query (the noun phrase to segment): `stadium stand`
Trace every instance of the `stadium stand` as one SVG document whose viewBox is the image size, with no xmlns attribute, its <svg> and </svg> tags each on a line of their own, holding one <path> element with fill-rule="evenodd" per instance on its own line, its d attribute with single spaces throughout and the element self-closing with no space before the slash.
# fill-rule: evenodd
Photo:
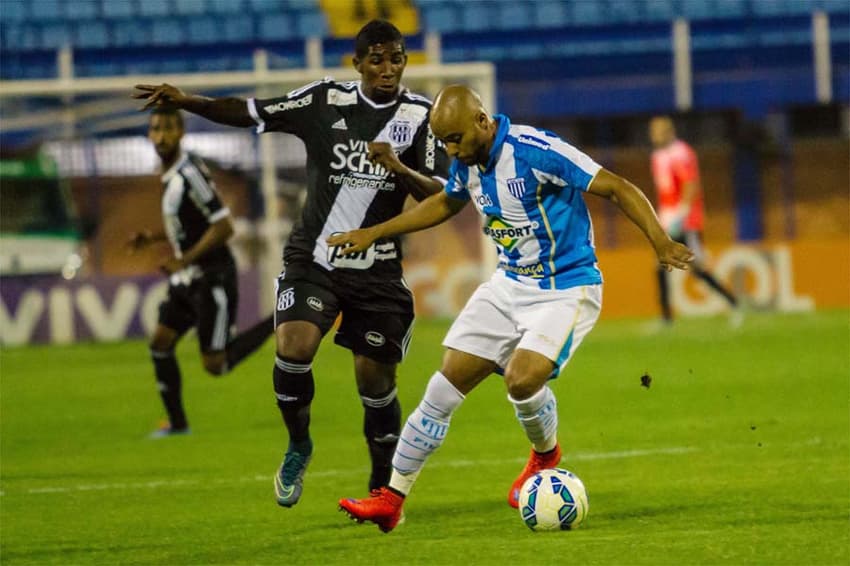
<svg viewBox="0 0 850 566">
<path fill-rule="evenodd" d="M 672 47 L 671 21 L 680 17 L 690 21 L 695 106 L 709 108 L 745 105 L 755 114 L 775 104 L 812 102 L 814 93 L 811 76 L 812 38 L 811 12 L 819 9 L 829 13 L 835 96 L 846 100 L 850 73 L 850 4 L 845 0 L 599 0 L 592 2 L 577 0 L 506 1 L 422 0 L 397 4 L 417 8 L 419 32 L 410 37 L 410 45 L 422 46 L 425 33 L 441 33 L 443 63 L 486 59 L 497 64 L 501 110 L 515 111 L 520 90 L 527 91 L 521 103 L 533 102 L 553 114 L 653 111 L 669 107 L 671 99 Z M 253 49 L 267 48 L 274 68 L 300 67 L 305 65 L 304 40 L 312 36 L 322 37 L 325 66 L 336 66 L 347 59 L 350 39 L 343 37 L 352 26 L 343 10 L 357 5 L 379 7 L 377 0 L 360 3 L 310 0 L 3 0 L 0 12 L 3 58 L 0 79 L 55 78 L 57 71 L 55 51 L 65 46 L 73 47 L 76 76 L 93 76 L 134 73 L 250 70 Z M 182 46 L 181 62 L 173 61 L 169 55 L 174 46 Z M 597 94 L 603 89 L 608 94 L 603 102 Z"/>
</svg>

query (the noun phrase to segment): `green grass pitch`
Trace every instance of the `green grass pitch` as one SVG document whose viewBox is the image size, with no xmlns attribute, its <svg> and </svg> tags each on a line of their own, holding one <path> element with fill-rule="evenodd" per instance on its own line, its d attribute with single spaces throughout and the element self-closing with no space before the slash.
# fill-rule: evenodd
<svg viewBox="0 0 850 566">
<path fill-rule="evenodd" d="M 389 564 L 536 564 L 848 564 L 850 560 L 850 345 L 847 310 L 814 314 L 749 316 L 741 329 L 731 330 L 724 319 L 682 320 L 670 331 L 647 335 L 644 321 L 601 321 L 553 387 L 558 397 L 564 466 L 581 476 L 588 489 L 591 510 L 585 523 L 573 532 L 532 533 L 506 503 L 506 490 L 527 456 L 528 444 L 512 413 L 500 378 L 494 375 L 472 393 L 454 417 L 446 444 L 430 459 L 406 505 L 407 522 L 386 536 L 373 525 L 356 525 L 336 510 L 340 496 L 365 496 L 368 462 L 350 354 L 326 341 L 314 365 L 317 380 L 312 433 L 316 447 L 301 502 L 290 510 L 276 506 L 271 478 L 285 450 L 285 434 L 271 391 L 272 342 L 228 376 L 216 380 L 203 374 L 193 339 L 180 346 L 186 404 L 194 434 L 155 441 L 145 438 L 159 420 L 160 407 L 145 343 L 4 349 L 0 355 L 2 426 L 0 500 L 0 562 L 4 564 Z M 419 321 L 408 360 L 400 367 L 400 394 L 405 415 L 416 405 L 442 354 L 440 342 L 448 323 Z M 653 377 L 649 389 L 640 385 L 644 373 Z"/>
</svg>

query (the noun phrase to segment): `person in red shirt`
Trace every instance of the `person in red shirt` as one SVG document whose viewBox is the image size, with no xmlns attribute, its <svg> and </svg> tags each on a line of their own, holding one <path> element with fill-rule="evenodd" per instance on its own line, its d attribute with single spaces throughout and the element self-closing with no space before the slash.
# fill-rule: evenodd
<svg viewBox="0 0 850 566">
<path fill-rule="evenodd" d="M 668 116 L 656 116 L 650 120 L 649 135 L 654 148 L 651 158 L 652 173 L 658 197 L 658 213 L 661 224 L 673 240 L 685 244 L 696 254 L 691 271 L 727 300 L 735 313 L 733 320 L 737 322 L 740 318 L 737 298 L 705 268 L 702 235 L 704 223 L 704 212 L 698 160 L 695 152 L 688 144 L 677 138 L 673 122 Z M 666 270 L 659 265 L 658 271 L 659 293 L 663 319 L 668 325 L 673 320 L 669 296 L 669 284 Z"/>
</svg>

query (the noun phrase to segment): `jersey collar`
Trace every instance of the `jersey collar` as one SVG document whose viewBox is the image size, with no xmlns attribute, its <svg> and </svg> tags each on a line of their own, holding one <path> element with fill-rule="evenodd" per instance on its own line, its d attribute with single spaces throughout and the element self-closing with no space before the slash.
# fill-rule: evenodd
<svg viewBox="0 0 850 566">
<path fill-rule="evenodd" d="M 483 170 L 485 173 L 489 171 L 493 168 L 500 155 L 502 147 L 508 134 L 511 125 L 508 117 L 503 114 L 497 114 L 492 117 L 497 123 L 497 129 L 491 149 L 489 153 L 487 165 Z"/>
<path fill-rule="evenodd" d="M 161 178 L 162 182 L 166 184 L 170 182 L 173 177 L 186 161 L 188 157 L 186 153 L 181 149 L 180 153 L 177 159 L 173 165 L 166 171 L 162 174 Z"/>
<path fill-rule="evenodd" d="M 389 102 L 383 104 L 379 104 L 375 102 L 368 97 L 364 94 L 361 87 L 362 81 L 356 81 L 357 87 L 357 91 L 360 98 L 373 108 L 378 109 L 382 109 L 391 107 L 395 105 L 398 101 L 399 96 L 400 96 L 404 89 L 404 88 L 400 83 L 399 87 L 398 96 Z"/>
</svg>

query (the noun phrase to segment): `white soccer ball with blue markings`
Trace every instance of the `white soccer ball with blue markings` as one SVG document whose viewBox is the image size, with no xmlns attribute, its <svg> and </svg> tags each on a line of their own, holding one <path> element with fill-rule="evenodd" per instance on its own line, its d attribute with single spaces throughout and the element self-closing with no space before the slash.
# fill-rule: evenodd
<svg viewBox="0 0 850 566">
<path fill-rule="evenodd" d="M 573 473 L 564 469 L 554 468 L 540 471 L 524 482 L 519 495 L 519 512 L 524 523 L 531 529 L 535 531 L 568 530 L 577 527 L 586 517 L 589 507 L 586 491 L 582 481 Z"/>
</svg>

